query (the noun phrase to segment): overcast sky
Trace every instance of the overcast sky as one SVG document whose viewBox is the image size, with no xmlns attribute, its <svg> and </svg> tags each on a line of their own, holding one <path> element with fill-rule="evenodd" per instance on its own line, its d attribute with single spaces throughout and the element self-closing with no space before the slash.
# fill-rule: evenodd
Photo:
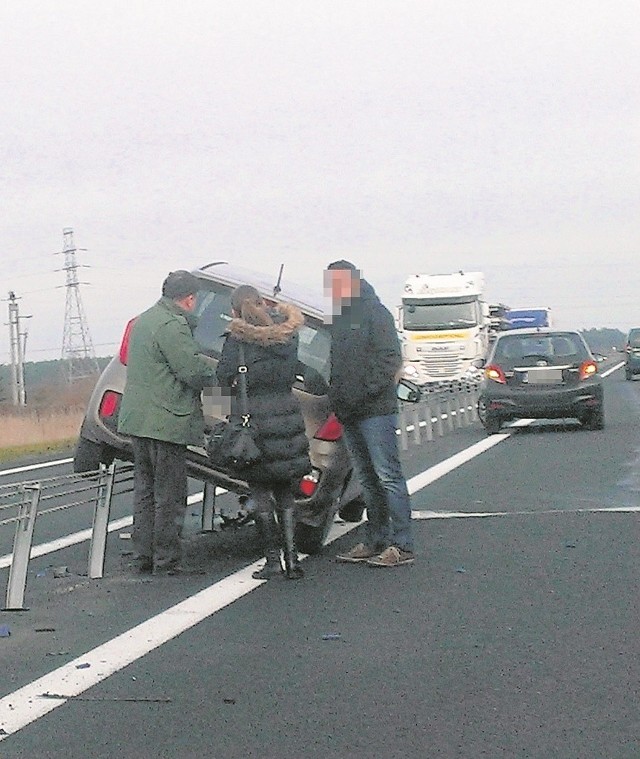
<svg viewBox="0 0 640 759">
<path fill-rule="evenodd" d="M 65 298 L 62 248 L 64 227 L 73 227 L 81 264 L 82 297 L 97 356 L 113 353 L 127 319 L 155 301 L 166 272 L 224 259 L 277 274 L 281 262 L 288 278 L 321 289 L 323 266 L 342 256 L 357 263 L 389 307 L 396 305 L 408 274 L 481 269 L 485 274 L 489 299 L 513 305 L 549 305 L 559 327 L 628 327 L 640 324 L 640 2 L 636 0 L 198 0 L 126 1 L 6 0 L 0 8 L 2 91 L 0 158 L 1 227 L 0 306 L 6 323 L 8 290 L 20 296 L 20 314 L 31 314 L 26 360 L 37 361 L 61 356 Z M 9 361 L 9 329 L 4 326 L 0 362 Z"/>
</svg>

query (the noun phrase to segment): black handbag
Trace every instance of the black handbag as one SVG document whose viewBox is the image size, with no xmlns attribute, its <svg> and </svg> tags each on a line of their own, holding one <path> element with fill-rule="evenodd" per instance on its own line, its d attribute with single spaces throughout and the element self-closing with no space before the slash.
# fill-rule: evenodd
<svg viewBox="0 0 640 759">
<path fill-rule="evenodd" d="M 207 453 L 214 466 L 239 474 L 243 469 L 258 462 L 262 455 L 258 442 L 258 433 L 248 409 L 247 386 L 246 377 L 247 369 L 244 352 L 244 346 L 240 343 L 239 350 L 239 360 L 237 386 L 238 390 L 238 406 L 239 414 L 230 415 L 227 419 L 217 422 L 212 429 L 207 444 Z"/>
</svg>

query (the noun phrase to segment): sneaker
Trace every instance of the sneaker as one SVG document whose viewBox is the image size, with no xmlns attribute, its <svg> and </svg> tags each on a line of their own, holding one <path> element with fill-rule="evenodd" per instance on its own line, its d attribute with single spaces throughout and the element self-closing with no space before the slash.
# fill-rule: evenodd
<svg viewBox="0 0 640 759">
<path fill-rule="evenodd" d="M 336 556 L 336 560 L 339 562 L 352 563 L 357 563 L 364 562 L 371 558 L 376 556 L 379 552 L 363 543 L 359 543 L 352 548 L 350 550 Z"/>
<path fill-rule="evenodd" d="M 374 567 L 394 567 L 415 562 L 415 557 L 413 552 L 401 549 L 396 546 L 390 546 L 377 555 L 367 559 L 367 564 Z"/>
</svg>

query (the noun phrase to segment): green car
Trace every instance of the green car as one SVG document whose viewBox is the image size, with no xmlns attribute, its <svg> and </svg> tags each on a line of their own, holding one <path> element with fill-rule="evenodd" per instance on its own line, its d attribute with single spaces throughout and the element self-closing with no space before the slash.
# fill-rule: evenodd
<svg viewBox="0 0 640 759">
<path fill-rule="evenodd" d="M 640 374 L 640 327 L 630 329 L 625 342 L 625 352 L 626 356 L 625 363 L 625 376 L 626 380 L 632 380 L 635 374 Z"/>
</svg>

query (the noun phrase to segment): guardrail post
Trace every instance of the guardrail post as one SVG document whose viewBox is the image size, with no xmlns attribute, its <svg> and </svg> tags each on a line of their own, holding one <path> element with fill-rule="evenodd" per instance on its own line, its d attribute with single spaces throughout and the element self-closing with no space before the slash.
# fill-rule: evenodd
<svg viewBox="0 0 640 759">
<path fill-rule="evenodd" d="M 201 526 L 201 532 L 214 532 L 214 524 L 216 497 L 216 486 L 209 482 L 205 481 L 203 483 L 203 492 Z"/>
<path fill-rule="evenodd" d="M 447 396 L 446 400 L 445 405 L 447 420 L 447 425 L 450 432 L 454 431 L 453 409 L 453 405 L 452 401 L 451 396 Z"/>
<path fill-rule="evenodd" d="M 413 430 L 413 440 L 414 444 L 419 445 L 421 442 L 420 414 L 420 405 L 415 403 L 412 408 Z"/>
<path fill-rule="evenodd" d="M 442 400 L 440 396 L 438 396 L 435 402 L 436 414 L 435 412 L 436 420 L 436 427 L 438 436 L 442 437 L 444 435 L 443 418 L 442 420 L 443 408 Z"/>
<path fill-rule="evenodd" d="M 7 589 L 5 611 L 20 611 L 27 610 L 23 607 L 26 584 L 27 572 L 31 549 L 33 533 L 41 490 L 39 482 L 19 486 L 25 495 L 19 506 L 13 550 Z"/>
<path fill-rule="evenodd" d="M 458 391 L 455 396 L 456 404 L 456 415 L 455 424 L 456 428 L 461 428 L 463 424 L 464 405 L 465 395 L 464 391 Z"/>
<path fill-rule="evenodd" d="M 115 460 L 107 469 L 103 464 L 100 469 L 93 523 L 92 534 L 89 553 L 88 570 L 88 576 L 92 579 L 98 579 L 103 577 L 109 516 L 110 512 L 115 472 Z"/>
<path fill-rule="evenodd" d="M 428 442 L 432 442 L 434 438 L 433 431 L 432 410 L 430 404 L 426 404 L 425 408 L 426 434 L 426 438 Z"/>
</svg>

